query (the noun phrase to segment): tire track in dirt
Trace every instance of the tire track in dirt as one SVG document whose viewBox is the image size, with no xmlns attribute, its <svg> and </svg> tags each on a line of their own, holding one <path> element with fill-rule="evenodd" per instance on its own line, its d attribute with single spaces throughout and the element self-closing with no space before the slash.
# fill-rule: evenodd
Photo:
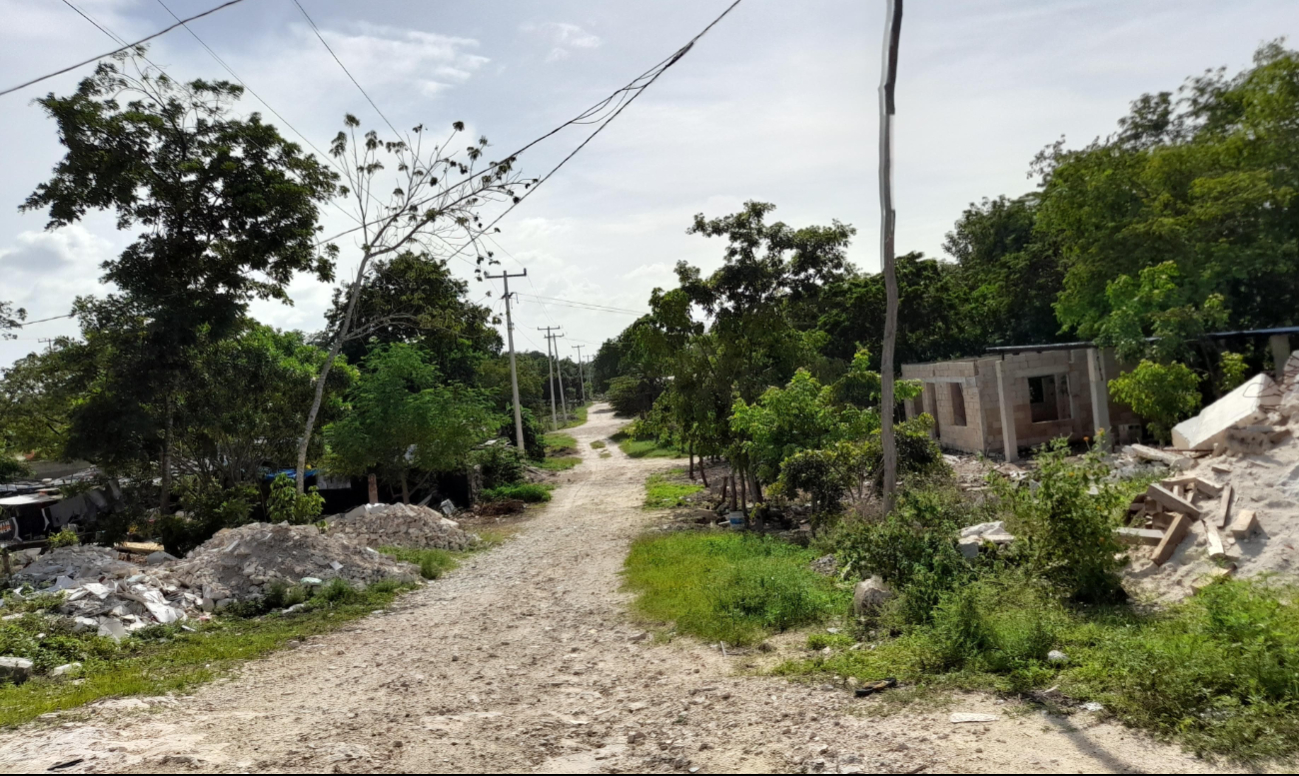
<svg viewBox="0 0 1299 776">
<path fill-rule="evenodd" d="M 686 639 L 655 645 L 627 615 L 628 596 L 620 591 L 619 573 L 629 542 L 655 519 L 640 507 L 647 475 L 675 464 L 661 459 L 630 460 L 612 444 L 605 459 L 589 443 L 610 436 L 621 425 L 603 405 L 595 407 L 587 424 L 572 431 L 585 462 L 562 476 L 554 499 L 503 546 L 474 557 L 443 579 L 401 598 L 393 608 L 240 668 L 234 675 L 179 698 L 129 699 L 103 702 L 0 734 L 0 771 L 42 772 L 54 764 L 82 758 L 65 772 L 623 772 L 751 772 L 800 770 L 838 772 L 1082 772 L 1130 770 L 1209 771 L 1209 765 L 1121 728 L 1080 714 L 1069 723 L 1034 715 L 1016 716 L 987 696 L 961 697 L 957 710 L 1000 713 L 1002 720 L 985 726 L 949 725 L 946 711 L 918 711 L 878 717 L 868 714 L 880 701 L 857 701 L 840 692 L 776 679 L 740 675 L 753 657 L 729 655 Z"/>
</svg>

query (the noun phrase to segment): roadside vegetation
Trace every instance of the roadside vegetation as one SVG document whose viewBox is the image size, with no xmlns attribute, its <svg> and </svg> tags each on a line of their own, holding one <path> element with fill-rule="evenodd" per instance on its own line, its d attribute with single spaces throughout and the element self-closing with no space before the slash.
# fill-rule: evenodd
<svg viewBox="0 0 1299 776">
<path fill-rule="evenodd" d="M 844 611 L 851 596 L 808 568 L 814 553 L 777 540 L 748 534 L 679 532 L 639 538 L 632 546 L 625 569 L 626 588 L 638 594 L 634 608 L 653 622 L 671 623 L 673 632 L 734 646 L 752 644 L 775 632 L 816 624 Z"/>
<path fill-rule="evenodd" d="M 674 469 L 668 472 L 651 474 L 646 483 L 646 497 L 644 505 L 646 509 L 665 509 L 683 506 L 689 503 L 689 497 L 703 490 L 702 485 L 686 480 L 684 469 Z"/>
<path fill-rule="evenodd" d="M 612 436 L 611 440 L 617 443 L 621 451 L 630 458 L 681 458 L 684 454 L 675 445 L 651 434 L 647 434 L 642 438 L 636 438 L 636 423 L 630 429 L 621 431 Z"/>
<path fill-rule="evenodd" d="M 582 459 L 578 454 L 577 441 L 572 435 L 559 432 L 552 432 L 544 435 L 545 458 L 537 463 L 538 468 L 549 471 L 565 471 L 579 465 Z"/>
</svg>

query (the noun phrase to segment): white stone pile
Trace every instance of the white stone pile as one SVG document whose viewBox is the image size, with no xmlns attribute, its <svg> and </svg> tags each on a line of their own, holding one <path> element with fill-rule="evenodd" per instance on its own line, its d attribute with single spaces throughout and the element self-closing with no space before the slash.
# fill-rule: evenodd
<svg viewBox="0 0 1299 776">
<path fill-rule="evenodd" d="M 419 582 L 420 574 L 413 565 L 396 561 L 366 546 L 338 536 L 326 536 L 314 525 L 302 525 L 254 523 L 236 528 L 224 529 L 168 569 L 171 577 L 177 584 L 199 595 L 201 608 L 209 610 L 237 601 L 263 596 L 271 583 L 316 585 L 339 577 L 357 588 L 388 579 L 406 582 Z"/>
<path fill-rule="evenodd" d="M 458 551 L 468 549 L 479 541 L 478 537 L 459 528 L 459 523 L 444 517 L 436 510 L 425 506 L 398 504 L 368 504 L 356 508 L 342 516 L 327 520 L 328 535 L 345 537 L 365 546 L 374 547 L 391 546 Z"/>
<path fill-rule="evenodd" d="M 40 557 L 13 577 L 17 586 L 29 585 L 38 593 L 63 593 L 64 598 L 58 612 L 73 618 L 77 630 L 96 630 L 99 634 L 119 639 L 133 631 L 157 624 L 167 624 L 186 619 L 200 609 L 201 599 L 195 594 L 176 585 L 164 571 L 146 572 L 136 564 L 120 560 L 112 549 L 94 546 L 57 548 Z"/>
</svg>

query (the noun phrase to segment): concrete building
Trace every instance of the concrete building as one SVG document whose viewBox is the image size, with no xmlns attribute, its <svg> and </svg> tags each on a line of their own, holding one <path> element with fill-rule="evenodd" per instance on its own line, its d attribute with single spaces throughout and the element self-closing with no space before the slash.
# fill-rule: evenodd
<svg viewBox="0 0 1299 776">
<path fill-rule="evenodd" d="M 943 448 L 973 453 L 1000 454 L 1010 461 L 1018 460 L 1021 449 L 1031 448 L 1062 436 L 1076 442 L 1095 437 L 1098 429 L 1105 428 L 1112 443 L 1126 444 L 1141 441 L 1142 421 L 1130 408 L 1109 398 L 1108 382 L 1121 372 L 1112 349 L 1098 348 L 1088 341 L 1047 345 L 995 347 L 981 357 L 942 362 L 902 365 L 902 378 L 921 381 L 925 389 L 920 397 L 906 404 L 908 419 L 927 411 L 935 420 L 934 434 Z M 1204 339 L 1218 341 L 1265 340 L 1278 374 L 1291 354 L 1291 336 L 1299 334 L 1299 326 L 1206 334 Z"/>
<path fill-rule="evenodd" d="M 1127 407 L 1109 399 L 1107 381 L 1120 372 L 1112 350 L 1095 348 L 1086 343 L 1002 349 L 981 357 L 944 362 L 902 365 L 902 378 L 923 382 L 923 394 L 905 406 L 908 419 L 927 411 L 935 420 L 934 434 L 943 448 L 975 453 L 998 454 L 1011 461 L 1019 459 L 1019 452 L 1062 436 L 1076 442 L 1096 435 L 1097 428 L 1108 428 L 1111 441 L 1128 443 L 1140 440 L 1141 419 Z"/>
</svg>

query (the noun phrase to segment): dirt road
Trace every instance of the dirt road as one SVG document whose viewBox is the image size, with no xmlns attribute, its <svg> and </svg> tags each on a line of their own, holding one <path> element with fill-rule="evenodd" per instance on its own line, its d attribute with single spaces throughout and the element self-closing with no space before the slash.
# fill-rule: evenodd
<svg viewBox="0 0 1299 776">
<path fill-rule="evenodd" d="M 0 735 L 0 771 L 35 772 L 81 757 L 82 762 L 59 772 L 145 771 L 374 772 L 716 772 L 720 771 L 975 772 L 1210 771 L 1206 764 L 1083 713 L 1065 720 L 1015 711 L 984 696 L 961 698 L 949 709 L 874 717 L 867 712 L 877 701 L 852 699 L 841 691 L 740 674 L 747 660 L 686 640 L 656 646 L 629 618 L 618 574 L 629 541 L 655 519 L 640 507 L 647 473 L 672 465 L 662 460 L 628 460 L 612 444 L 605 459 L 588 444 L 615 432 L 619 423 L 600 406 L 575 433 L 585 462 L 564 475 L 554 500 L 509 543 L 475 558 L 447 577 L 401 599 L 395 609 L 243 667 L 237 674 L 186 697 L 113 701 Z M 950 711 L 992 712 L 1001 718 L 988 725 L 951 725 Z"/>
</svg>

